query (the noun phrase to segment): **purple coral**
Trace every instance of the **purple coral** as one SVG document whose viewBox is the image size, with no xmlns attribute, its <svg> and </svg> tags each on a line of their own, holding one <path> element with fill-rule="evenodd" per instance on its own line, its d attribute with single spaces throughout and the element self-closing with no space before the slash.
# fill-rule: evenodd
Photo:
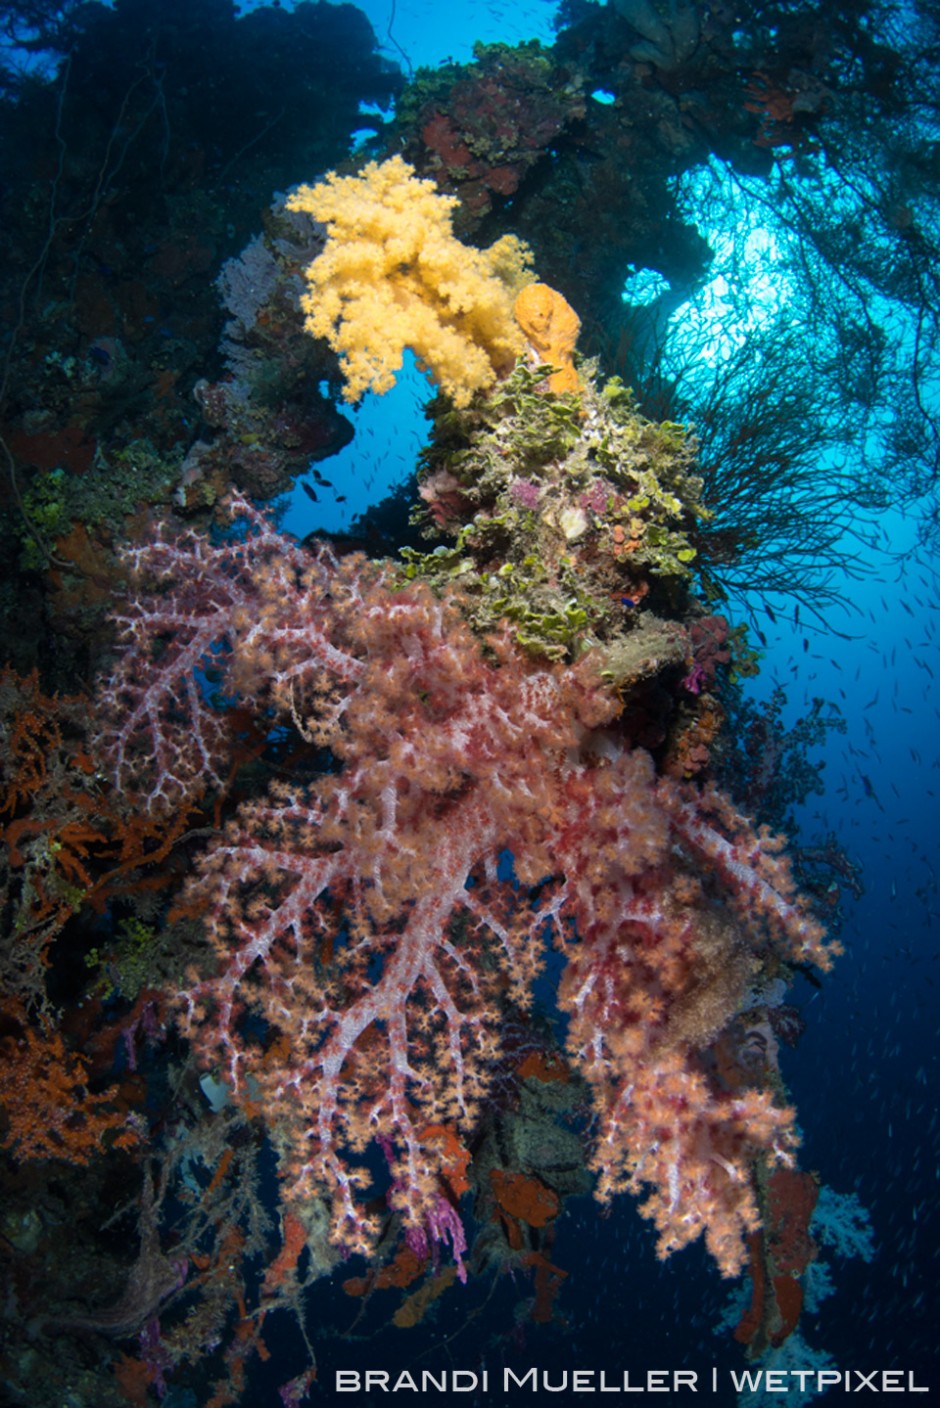
<svg viewBox="0 0 940 1408">
<path fill-rule="evenodd" d="M 510 493 L 517 503 L 528 509 L 533 510 L 537 507 L 541 494 L 541 486 L 537 483 L 528 479 L 517 478 L 512 481 L 509 486 Z"/>
</svg>

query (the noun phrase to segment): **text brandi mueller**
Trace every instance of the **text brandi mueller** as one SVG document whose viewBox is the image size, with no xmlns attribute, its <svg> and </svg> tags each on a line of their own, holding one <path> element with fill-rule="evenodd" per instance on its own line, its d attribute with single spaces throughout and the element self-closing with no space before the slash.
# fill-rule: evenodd
<svg viewBox="0 0 940 1408">
<path fill-rule="evenodd" d="M 547 1371 L 534 1367 L 521 1371 L 504 1368 L 501 1376 L 493 1374 L 493 1388 L 506 1394 L 519 1390 L 550 1393 L 665 1393 L 694 1392 L 712 1393 L 729 1384 L 737 1392 L 820 1394 L 832 1387 L 845 1392 L 902 1393 L 930 1393 L 928 1386 L 916 1382 L 915 1372 L 901 1369 L 880 1370 L 794 1369 L 783 1370 L 755 1369 L 720 1371 L 715 1367 L 702 1371 L 688 1369 L 611 1372 L 606 1370 L 582 1369 Z M 433 1393 L 486 1392 L 490 1391 L 490 1370 L 459 1369 L 396 1373 L 379 1369 L 343 1369 L 335 1371 L 335 1391 L 359 1393 L 371 1391 Z"/>
</svg>

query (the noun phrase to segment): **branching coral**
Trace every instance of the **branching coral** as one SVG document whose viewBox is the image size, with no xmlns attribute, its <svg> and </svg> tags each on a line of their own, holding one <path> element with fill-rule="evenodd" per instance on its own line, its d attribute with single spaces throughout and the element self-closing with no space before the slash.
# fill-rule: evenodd
<svg viewBox="0 0 940 1408">
<path fill-rule="evenodd" d="M 511 235 L 482 252 L 463 246 L 452 233 L 452 215 L 457 199 L 440 194 L 432 181 L 415 178 L 413 168 L 397 156 L 383 163 L 368 163 L 360 176 L 340 177 L 333 173 L 315 187 L 302 186 L 288 198 L 288 209 L 305 211 L 328 227 L 326 250 L 307 267 L 309 289 L 302 299 L 308 332 L 326 338 L 341 358 L 346 378 L 345 398 L 353 403 L 369 388 L 380 394 L 392 388 L 406 348 L 410 348 L 457 405 L 467 405 L 473 392 L 492 383 L 499 369 L 508 369 L 524 344 L 512 315 L 512 293 L 528 276 L 528 250 Z"/>
<path fill-rule="evenodd" d="M 535 662 L 502 631 L 484 652 L 451 601 L 437 599 L 423 583 L 397 586 L 387 566 L 301 554 L 245 503 L 238 504 L 242 539 L 226 544 L 159 539 L 136 555 L 144 580 L 160 582 L 160 592 L 137 595 L 124 616 L 129 646 L 117 686 L 128 728 L 106 752 L 129 775 L 170 769 L 168 782 L 150 787 L 151 806 L 195 785 L 218 743 L 199 718 L 207 705 L 180 688 L 215 639 L 228 645 L 214 656 L 225 696 L 235 691 L 265 718 L 291 720 L 310 741 L 330 748 L 336 769 L 311 781 L 280 785 L 246 805 L 201 860 L 187 903 L 205 915 L 215 963 L 176 997 L 186 1031 L 240 1100 L 261 1100 L 278 1152 L 286 1199 L 295 1210 L 327 1196 L 336 1244 L 368 1250 L 377 1229 L 361 1195 L 371 1179 L 360 1153 L 377 1138 L 392 1170 L 388 1200 L 416 1238 L 439 1226 L 441 1184 L 452 1161 L 442 1126 L 467 1145 L 494 1077 L 507 1005 L 527 1007 L 548 931 L 569 960 L 558 1001 L 570 1016 L 570 1056 L 591 1087 L 597 1115 L 599 1195 L 646 1188 L 664 1256 L 702 1233 L 726 1275 L 740 1269 L 744 1234 L 758 1222 L 749 1173 L 757 1158 L 788 1160 L 794 1140 L 792 1115 L 769 1090 L 748 1089 L 730 1101 L 708 1070 L 707 1048 L 736 1012 L 756 971 L 766 960 L 829 963 L 832 950 L 796 891 L 778 839 L 758 833 L 722 797 L 657 780 L 652 757 L 608 728 L 620 707 L 588 659 L 573 667 Z M 512 848 L 515 880 L 503 875 L 499 858 Z"/>
<path fill-rule="evenodd" d="M 9 998 L 0 1007 L 0 1024 L 7 1032 L 0 1041 L 5 1072 L 0 1088 L 0 1148 L 9 1149 L 19 1162 L 52 1159 L 84 1166 L 107 1138 L 112 1147 L 130 1149 L 139 1142 L 140 1132 L 120 1107 L 118 1087 L 93 1094 L 88 1090 L 89 1077 L 84 1059 L 67 1051 L 61 1033 L 45 1026 L 37 1031 L 20 1002 Z"/>
</svg>

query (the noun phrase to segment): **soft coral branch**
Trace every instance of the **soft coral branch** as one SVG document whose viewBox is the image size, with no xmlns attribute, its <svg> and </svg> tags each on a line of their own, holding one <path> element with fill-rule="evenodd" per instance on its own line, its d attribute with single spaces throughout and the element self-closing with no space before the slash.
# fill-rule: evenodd
<svg viewBox="0 0 940 1408">
<path fill-rule="evenodd" d="M 722 797 L 658 779 L 652 759 L 608 728 L 618 708 L 585 661 L 574 668 L 535 664 L 502 635 L 490 639 L 486 655 L 454 606 L 420 585 L 394 590 L 380 565 L 299 552 L 242 503 L 243 533 L 234 544 L 158 543 L 141 552 L 148 572 L 167 564 L 163 592 L 128 612 L 130 648 L 109 699 L 133 689 L 164 701 L 147 714 L 141 702 L 113 763 L 141 771 L 150 732 L 168 739 L 151 750 L 162 778 L 147 794 L 156 805 L 168 789 L 193 785 L 204 742 L 191 749 L 193 727 L 225 729 L 186 681 L 224 643 L 225 684 L 273 722 L 290 720 L 333 755 L 331 770 L 246 804 L 201 861 L 186 902 L 204 913 L 215 965 L 177 996 L 183 1023 L 206 1063 L 216 1063 L 237 1097 L 261 1106 L 278 1150 L 287 1200 L 299 1210 L 315 1193 L 329 1198 L 334 1241 L 346 1248 L 367 1249 L 375 1232 L 361 1194 L 370 1181 L 362 1151 L 378 1140 L 391 1161 L 390 1202 L 416 1234 L 434 1222 L 446 1184 L 446 1151 L 427 1130 L 447 1126 L 466 1144 L 495 1073 L 506 1003 L 528 1004 L 548 930 L 568 960 L 557 997 L 569 1018 L 569 1052 L 593 1091 L 598 1133 L 594 1161 L 600 1197 L 644 1189 L 664 1255 L 703 1233 L 723 1272 L 736 1272 L 758 1216 L 751 1185 L 756 1160 L 788 1160 L 795 1141 L 793 1114 L 764 1089 L 726 1090 L 710 1052 L 766 961 L 829 961 L 831 949 L 795 891 L 777 840 L 752 828 Z M 176 622 L 182 638 L 150 649 Z M 514 879 L 500 865 L 506 850 L 513 854 Z M 184 760 L 167 771 L 164 752 Z"/>
<path fill-rule="evenodd" d="M 234 501 L 240 532 L 222 542 L 213 542 L 193 532 L 171 540 L 160 529 L 151 541 L 126 550 L 123 556 L 137 590 L 114 615 L 122 646 L 113 672 L 99 693 L 100 747 L 118 788 L 138 793 L 147 811 L 166 811 L 203 792 L 208 785 L 223 787 L 228 740 L 226 713 L 215 704 L 213 694 L 228 687 L 234 636 L 254 616 L 264 575 L 271 571 L 289 572 L 310 564 L 245 500 Z"/>
<path fill-rule="evenodd" d="M 0 1039 L 5 1071 L 0 1087 L 0 1144 L 21 1162 L 48 1159 L 84 1166 L 109 1142 L 110 1146 L 129 1149 L 139 1144 L 141 1131 L 135 1126 L 133 1118 L 119 1108 L 120 1094 L 116 1086 L 96 1093 L 90 1092 L 88 1071 L 82 1057 L 67 1050 L 61 1034 L 46 1025 L 39 1029 L 31 1023 L 21 1004 L 9 999 L 0 1008 L 0 1025 L 9 1032 Z"/>
</svg>

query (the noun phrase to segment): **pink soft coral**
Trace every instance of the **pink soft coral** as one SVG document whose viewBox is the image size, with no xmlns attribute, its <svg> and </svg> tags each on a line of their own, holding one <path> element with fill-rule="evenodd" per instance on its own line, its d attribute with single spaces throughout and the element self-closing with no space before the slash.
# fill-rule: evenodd
<svg viewBox="0 0 940 1408">
<path fill-rule="evenodd" d="M 647 1185 L 663 1254 L 704 1232 L 723 1272 L 740 1266 L 743 1234 L 756 1224 L 749 1168 L 758 1155 L 786 1159 L 794 1142 L 792 1114 L 760 1091 L 729 1098 L 715 1082 L 703 1054 L 739 1004 L 760 960 L 771 949 L 802 961 L 829 962 L 821 933 L 794 895 L 785 859 L 719 798 L 657 780 L 651 758 L 607 729 L 617 708 L 585 662 L 574 669 L 535 664 L 505 638 L 491 639 L 487 657 L 454 607 L 421 586 L 397 590 L 382 565 L 299 552 L 242 502 L 237 541 L 212 546 L 193 536 L 140 549 L 136 564 L 160 589 L 136 598 L 123 615 L 130 646 L 105 697 L 116 711 L 108 744 L 117 774 L 140 785 L 151 807 L 200 784 L 203 768 L 220 777 L 225 718 L 192 683 L 195 667 L 220 672 L 219 688 L 331 751 L 331 769 L 247 803 L 201 860 L 188 900 L 204 914 L 216 961 L 177 998 L 184 1028 L 238 1097 L 260 1103 L 279 1154 L 286 1197 L 298 1207 L 315 1193 L 329 1197 L 334 1241 L 346 1248 L 367 1249 L 375 1232 L 360 1195 L 370 1179 L 358 1155 L 377 1137 L 392 1154 L 392 1201 L 413 1229 L 428 1224 L 441 1197 L 443 1144 L 427 1131 L 454 1127 L 466 1143 L 492 1077 L 506 1002 L 526 1006 L 549 932 L 568 959 L 558 999 L 571 1018 L 569 1051 L 593 1090 L 600 1130 L 595 1162 L 602 1196 Z M 513 857 L 514 879 L 500 865 L 507 851 Z"/>
</svg>

